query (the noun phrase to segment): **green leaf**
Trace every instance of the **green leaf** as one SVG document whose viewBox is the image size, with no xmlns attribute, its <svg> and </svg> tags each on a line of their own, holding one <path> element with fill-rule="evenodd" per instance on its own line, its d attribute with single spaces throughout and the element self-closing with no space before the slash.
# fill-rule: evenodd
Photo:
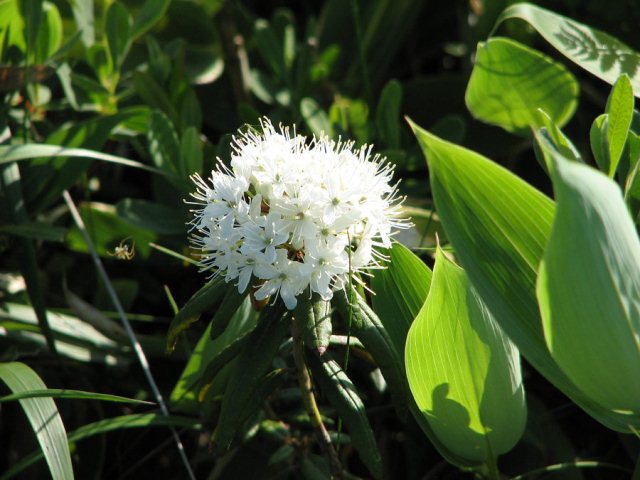
<svg viewBox="0 0 640 480">
<path fill-rule="evenodd" d="M 142 7 L 134 19 L 131 34 L 132 41 L 140 37 L 160 21 L 164 16 L 171 2 L 170 0 L 146 0 Z"/>
<path fill-rule="evenodd" d="M 579 88 L 577 80 L 565 67 L 539 52 L 515 41 L 504 38 L 491 38 L 485 43 L 479 43 L 474 68 L 466 90 L 465 99 L 468 108 L 474 117 L 487 123 L 500 126 L 508 131 L 524 135 L 530 135 L 530 126 L 539 127 L 538 109 L 542 109 L 559 127 L 565 125 L 571 118 L 577 106 Z"/>
<path fill-rule="evenodd" d="M 167 175 L 167 173 L 136 161 L 121 157 L 81 148 L 67 148 L 56 145 L 32 144 L 23 144 L 19 145 L 0 146 L 0 164 L 4 164 L 16 161 L 21 161 L 39 158 L 74 157 L 88 159 L 93 159 L 145 170 L 156 174 Z"/>
<path fill-rule="evenodd" d="M 496 28 L 507 19 L 518 18 L 528 22 L 550 44 L 573 62 L 609 84 L 613 85 L 622 74 L 628 75 L 635 95 L 640 95 L 640 54 L 617 39 L 606 33 L 545 9 L 529 3 L 517 3 L 506 8 L 496 22 Z"/>
<path fill-rule="evenodd" d="M 178 115 L 176 109 L 167 94 L 154 78 L 148 73 L 136 70 L 133 75 L 134 84 L 136 92 L 145 104 L 152 108 L 158 109 L 162 111 L 174 122 L 178 121 Z"/>
<path fill-rule="evenodd" d="M 366 303 L 359 293 L 352 291 L 352 304 L 344 291 L 334 293 L 337 308 L 343 318 L 348 320 L 351 315 L 351 325 L 353 334 L 361 341 L 376 362 L 389 386 L 394 404 L 401 418 L 406 417 L 407 400 L 409 396 L 408 385 L 406 380 L 402 358 L 389 334 L 376 314 Z"/>
<path fill-rule="evenodd" d="M 316 101 L 311 98 L 306 97 L 301 100 L 300 109 L 301 114 L 310 131 L 317 137 L 324 135 L 327 135 L 331 136 L 332 132 L 331 126 L 326 112 L 318 105 Z"/>
<path fill-rule="evenodd" d="M 637 373 L 640 362 L 640 244 L 634 225 L 630 219 L 619 188 L 613 181 L 590 167 L 571 163 L 549 147 L 542 145 L 553 158 L 552 178 L 557 202 L 556 214 L 537 282 L 537 292 L 542 315 L 545 338 L 552 356 L 571 380 L 587 395 L 605 409 L 621 417 L 636 428 L 640 428 L 640 377 Z"/>
<path fill-rule="evenodd" d="M 187 127 L 182 136 L 180 146 L 182 160 L 183 158 L 185 172 L 189 175 L 196 173 L 201 173 L 203 168 L 203 150 L 199 135 L 199 130 L 192 126 Z"/>
<path fill-rule="evenodd" d="M 202 408 L 197 401 L 197 387 L 210 383 L 216 384 L 216 376 L 225 365 L 232 361 L 239 352 L 247 338 L 247 334 L 255 327 L 258 315 L 252 307 L 250 302 L 247 298 L 241 308 L 236 311 L 224 332 L 212 341 L 210 335 L 212 324 L 210 323 L 198 342 L 171 394 L 170 399 L 175 408 L 185 411 L 196 413 Z"/>
<path fill-rule="evenodd" d="M 187 302 L 178 312 L 170 324 L 167 335 L 167 351 L 173 352 L 178 336 L 182 333 L 193 323 L 198 320 L 201 313 L 211 308 L 223 298 L 228 288 L 235 288 L 224 282 L 223 277 L 217 276 L 208 282 L 190 298 Z"/>
<path fill-rule="evenodd" d="M 240 307 L 248 296 L 250 289 L 245 290 L 242 294 L 238 292 L 234 285 L 226 291 L 221 303 L 211 321 L 210 336 L 212 340 L 218 337 L 226 330 L 228 325 L 234 314 Z"/>
<path fill-rule="evenodd" d="M 331 312 L 331 303 L 321 298 L 319 294 L 315 293 L 310 296 L 305 293 L 299 299 L 293 314 L 299 323 L 303 339 L 306 347 L 314 351 L 317 355 L 322 356 L 329 345 L 332 331 Z"/>
<path fill-rule="evenodd" d="M 390 80 L 382 91 L 376 111 L 376 126 L 380 137 L 383 143 L 389 148 L 399 148 L 400 144 L 400 119 L 402 99 L 402 85 L 396 80 Z"/>
<path fill-rule="evenodd" d="M 375 294 L 372 298 L 373 309 L 376 313 L 393 341 L 394 345 L 402 358 L 406 341 L 406 336 L 413 321 L 427 298 L 431 282 L 432 273 L 425 263 L 408 249 L 399 243 L 394 243 L 388 253 L 390 261 L 385 269 L 375 271 L 370 285 Z"/>
<path fill-rule="evenodd" d="M 580 163 L 584 163 L 578 150 L 572 142 L 543 110 L 539 110 L 539 124 L 544 126 L 545 130 L 545 135 L 548 140 L 552 142 L 556 149 L 562 153 L 567 158 Z M 548 168 L 543 161 L 544 166 Z"/>
<path fill-rule="evenodd" d="M 57 408 L 52 398 L 22 398 L 20 403 L 37 438 L 50 470 L 53 479 L 73 479 L 73 469 L 68 445 L 66 432 Z M 37 374 L 28 366 L 20 362 L 0 363 L 0 377 L 15 394 L 34 390 L 43 390 L 47 387 Z"/>
<path fill-rule="evenodd" d="M 150 230 L 155 233 L 162 235 L 184 235 L 188 228 L 186 225 L 186 212 L 178 209 L 163 205 L 158 203 L 140 199 L 131 199 L 127 198 L 120 201 L 116 204 L 116 211 L 119 217 L 137 227 Z"/>
<path fill-rule="evenodd" d="M 108 365 L 125 365 L 129 362 L 124 356 L 123 347 L 116 342 L 102 334 L 97 329 L 75 317 L 47 310 L 47 315 L 55 342 L 56 348 L 60 356 L 72 359 L 77 362 L 102 362 Z M 10 342 L 34 344 L 41 347 L 45 343 L 38 326 L 38 321 L 32 307 L 13 303 L 4 303 L 0 313 L 0 324 L 6 331 L 0 335 L 8 338 Z"/>
<path fill-rule="evenodd" d="M 111 59 L 114 71 L 118 73 L 131 45 L 131 37 L 132 23 L 131 18 L 127 9 L 121 2 L 115 0 L 109 7 L 106 13 L 105 22 L 105 30 L 109 55 Z"/>
<path fill-rule="evenodd" d="M 609 147 L 607 138 L 608 122 L 608 114 L 600 114 L 593 122 L 590 129 L 590 144 L 593 155 L 596 162 L 601 171 L 608 172 L 610 168 L 609 151 Z"/>
<path fill-rule="evenodd" d="M 151 114 L 147 136 L 149 144 L 149 151 L 154 163 L 159 169 L 176 176 L 182 175 L 186 176 L 182 170 L 180 147 L 177 135 L 172 122 L 162 111 L 154 110 Z"/>
<path fill-rule="evenodd" d="M 30 390 L 16 393 L 0 397 L 0 403 L 31 398 L 54 398 L 71 399 L 94 400 L 105 401 L 119 403 L 141 404 L 154 405 L 154 403 L 146 401 L 119 396 L 115 395 L 105 394 L 75 390 L 63 389 L 43 389 L 39 390 Z"/>
<path fill-rule="evenodd" d="M 156 240 L 156 235 L 148 230 L 130 224 L 118 216 L 114 207 L 110 205 L 95 202 L 93 203 L 84 203 L 80 205 L 79 211 L 88 227 L 88 231 L 99 255 L 106 258 L 114 257 L 115 248 L 126 244 L 131 249 L 135 249 L 135 255 L 145 258 L 150 254 L 151 248 L 148 244 Z M 67 234 L 66 242 L 69 248 L 79 252 L 88 253 L 88 247 L 78 227 L 74 225 Z"/>
<path fill-rule="evenodd" d="M 494 465 L 497 456 L 510 450 L 522 436 L 526 423 L 526 409 L 518 351 L 502 331 L 473 289 L 464 271 L 452 262 L 438 249 L 431 288 L 424 306 L 416 318 L 408 335 L 405 356 L 408 380 L 417 404 L 438 437 L 449 449 L 472 463 Z"/>
<path fill-rule="evenodd" d="M 260 19 L 255 22 L 254 35 L 256 46 L 261 56 L 277 77 L 282 80 L 286 80 L 286 66 L 283 51 L 283 47 L 279 42 L 277 37 L 267 21 Z"/>
<path fill-rule="evenodd" d="M 95 43 L 95 29 L 94 24 L 95 20 L 94 15 L 94 4 L 93 0 L 75 0 L 71 5 L 73 15 L 78 29 L 81 33 L 81 38 L 83 45 L 88 48 Z"/>
<path fill-rule="evenodd" d="M 337 362 L 327 354 L 322 360 L 314 356 L 310 357 L 309 361 L 314 373 L 313 377 L 320 387 L 321 391 L 335 409 L 346 426 L 353 444 L 363 462 L 375 478 L 379 479 L 383 477 L 383 469 L 382 458 L 372 429 L 367 416 L 364 404 L 359 396 L 356 388 Z"/>
<path fill-rule="evenodd" d="M 85 425 L 68 434 L 68 441 L 72 443 L 97 435 L 119 430 L 124 430 L 132 428 L 146 428 L 154 426 L 170 426 L 180 428 L 188 428 L 196 430 L 202 430 L 202 425 L 198 420 L 191 418 L 174 415 L 166 416 L 162 414 L 150 413 L 119 416 L 99 421 Z M 34 453 L 22 459 L 15 465 L 0 476 L 0 480 L 5 480 L 12 478 L 25 469 L 42 458 L 42 452 L 34 452 Z"/>
<path fill-rule="evenodd" d="M 47 241 L 60 242 L 64 241 L 65 229 L 61 227 L 57 227 L 41 222 L 26 222 L 19 224 L 10 224 L 0 225 L 0 234 L 5 234 L 21 236 L 27 238 L 43 240 Z"/>
<path fill-rule="evenodd" d="M 578 389 L 561 370 L 549 353 L 545 342 L 536 298 L 534 294 L 538 268 L 550 232 L 554 209 L 552 201 L 505 169 L 476 153 L 441 140 L 413 124 L 414 131 L 425 154 L 430 171 L 431 185 L 435 203 L 443 224 L 456 253 L 472 284 L 499 324 L 523 355 L 536 369 L 586 411 L 611 428 L 624 431 L 626 427 L 619 418 L 611 417 Z"/>
<path fill-rule="evenodd" d="M 35 64 L 42 64 L 49 60 L 60 47 L 63 36 L 63 30 L 62 19 L 58 10 L 54 4 L 47 2 L 43 2 L 43 15 L 42 22 L 39 29 L 35 43 Z"/>
<path fill-rule="evenodd" d="M 249 414 L 247 410 L 259 388 L 258 381 L 270 370 L 272 361 L 284 337 L 289 329 L 289 320 L 287 315 L 278 304 L 266 308 L 260 318 L 257 327 L 252 331 L 245 347 L 239 355 L 233 367 L 228 384 L 223 396 L 219 420 L 212 441 L 218 447 L 223 451 L 228 450 L 240 426 L 241 421 Z"/>
<path fill-rule="evenodd" d="M 607 172 L 609 177 L 613 178 L 623 153 L 631 123 L 633 116 L 634 99 L 632 87 L 628 76 L 623 74 L 615 83 L 607 102 L 606 111 L 608 121 L 606 131 L 608 149 L 609 167 Z"/>
</svg>

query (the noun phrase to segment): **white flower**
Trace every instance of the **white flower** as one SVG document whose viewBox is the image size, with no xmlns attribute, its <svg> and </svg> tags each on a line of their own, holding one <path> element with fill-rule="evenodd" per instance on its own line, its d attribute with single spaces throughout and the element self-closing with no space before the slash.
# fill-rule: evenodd
<svg viewBox="0 0 640 480">
<path fill-rule="evenodd" d="M 400 217 L 402 198 L 398 196 L 396 184 L 391 184 L 394 168 L 377 155 L 372 156 L 370 147 L 355 149 L 352 142 L 334 142 L 325 137 L 313 139 L 309 142 L 285 128 L 275 129 L 267 119 L 261 121 L 262 132 L 250 131 L 234 138 L 233 152 L 228 169 L 221 161 L 206 182 L 197 174 L 192 177 L 196 185 L 194 218 L 191 222 L 193 247 L 202 252 L 202 268 L 223 276 L 227 282 L 235 282 L 241 294 L 250 284 L 257 301 L 280 295 L 287 308 L 293 309 L 300 294 L 318 293 L 323 299 L 329 300 L 335 290 L 344 288 L 350 275 L 380 266 L 380 260 L 385 258 L 379 250 L 391 246 L 391 238 L 397 229 L 409 227 L 409 221 Z"/>
</svg>

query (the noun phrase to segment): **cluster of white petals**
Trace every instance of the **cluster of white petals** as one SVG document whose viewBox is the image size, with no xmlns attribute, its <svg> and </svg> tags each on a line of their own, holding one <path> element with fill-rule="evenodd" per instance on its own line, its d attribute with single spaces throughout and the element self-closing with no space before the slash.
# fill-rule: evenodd
<svg viewBox="0 0 640 480">
<path fill-rule="evenodd" d="M 201 251 L 203 269 L 223 276 L 227 282 L 236 282 L 240 294 L 252 285 L 256 301 L 279 295 L 289 310 L 295 308 L 297 296 L 303 293 L 317 292 L 323 299 L 329 300 L 335 290 L 344 288 L 350 274 L 378 267 L 384 258 L 379 249 L 391 246 L 391 236 L 396 229 L 409 226 L 408 220 L 400 217 L 401 198 L 392 184 L 393 167 L 378 156 L 371 156 L 371 147 L 353 148 L 353 143 L 334 142 L 326 138 L 313 138 L 309 143 L 304 136 L 290 134 L 288 129 L 280 127 L 277 131 L 267 119 L 261 121 L 262 132 L 250 131 L 235 137 L 230 167 L 220 162 L 207 181 L 196 174 L 192 177 L 198 189 L 192 195 L 197 206 L 192 223 L 192 242 L 195 249 Z"/>
</svg>

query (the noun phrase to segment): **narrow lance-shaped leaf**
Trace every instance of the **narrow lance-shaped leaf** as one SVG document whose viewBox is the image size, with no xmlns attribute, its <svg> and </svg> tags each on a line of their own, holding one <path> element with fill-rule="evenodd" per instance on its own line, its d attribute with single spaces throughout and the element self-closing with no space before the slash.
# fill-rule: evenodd
<svg viewBox="0 0 640 480">
<path fill-rule="evenodd" d="M 551 228 L 555 204 L 545 196 L 505 169 L 476 153 L 444 141 L 414 125 L 414 131 L 427 158 L 434 200 L 443 225 L 461 263 L 474 287 L 497 321 L 528 361 L 550 381 L 590 414 L 609 427 L 621 431 L 627 431 L 627 420 L 602 408 L 575 386 L 552 358 L 545 342 L 535 291 L 537 272 Z"/>
<path fill-rule="evenodd" d="M 537 109 L 543 109 L 555 123 L 561 127 L 569 121 L 576 109 L 579 87 L 576 79 L 565 67 L 539 52 L 512 40 L 504 38 L 493 38 L 478 45 L 475 65 L 465 95 L 465 102 L 473 116 L 482 121 L 499 126 L 514 133 L 530 135 L 530 126 L 539 127 Z"/>
<path fill-rule="evenodd" d="M 608 121 L 606 132 L 609 156 L 609 169 L 604 171 L 611 177 L 614 176 L 622 156 L 627 139 L 633 116 L 634 99 L 632 87 L 628 76 L 624 73 L 615 83 L 607 102 L 606 110 Z"/>
<path fill-rule="evenodd" d="M 57 408 L 52 398 L 24 398 L 19 401 L 28 419 L 41 447 L 53 478 L 63 480 L 74 478 L 66 432 Z M 47 387 L 37 374 L 28 366 L 20 362 L 0 363 L 0 378 L 16 394 L 33 390 L 45 390 Z"/>
<path fill-rule="evenodd" d="M 175 316 L 170 325 L 167 335 L 167 351 L 173 351 L 178 337 L 185 330 L 193 323 L 198 320 L 201 313 L 212 307 L 221 300 L 230 287 L 222 278 L 218 276 L 212 279 L 193 295 Z"/>
<path fill-rule="evenodd" d="M 309 359 L 314 372 L 314 378 L 319 385 L 322 392 L 337 411 L 345 424 L 353 444 L 363 462 L 375 478 L 382 478 L 383 471 L 382 460 L 375 438 L 374 434 L 366 414 L 365 407 L 357 392 L 356 388 L 341 367 L 327 355 L 321 360 L 314 357 Z"/>
<path fill-rule="evenodd" d="M 310 297 L 306 294 L 302 295 L 299 299 L 295 309 L 294 314 L 299 324 L 304 342 L 306 346 L 322 357 L 329 345 L 332 330 L 331 313 L 331 306 L 330 302 L 322 299 L 319 294 L 315 293 Z"/>
<path fill-rule="evenodd" d="M 569 59 L 595 76 L 613 85 L 621 74 L 628 74 L 636 97 L 640 95 L 640 54 L 629 47 L 616 38 L 606 33 L 573 20 L 569 18 L 529 3 L 522 2 L 512 5 L 504 10 L 498 19 L 494 31 L 504 20 L 518 18 L 527 22 L 535 29 L 555 48 Z"/>
<path fill-rule="evenodd" d="M 502 331 L 473 289 L 464 271 L 452 262 L 438 248 L 432 285 L 427 300 L 412 326 L 407 339 L 405 358 L 410 387 L 418 405 L 439 438 L 450 450 L 472 462 L 494 466 L 497 456 L 510 450 L 520 439 L 526 423 L 526 410 L 518 350 Z"/>
<path fill-rule="evenodd" d="M 252 403 L 252 398 L 257 392 L 257 381 L 264 376 L 270 368 L 273 359 L 289 327 L 288 316 L 278 304 L 265 310 L 258 321 L 258 325 L 253 331 L 245 346 L 235 362 L 222 402 L 219 420 L 212 441 L 223 451 L 228 450 L 240 424 L 247 414 L 247 406 Z"/>
<path fill-rule="evenodd" d="M 626 422 L 640 429 L 640 376 L 638 370 L 640 363 L 640 242 L 623 200 L 620 189 L 613 181 L 590 167 L 569 162 L 541 139 L 543 149 L 553 160 L 552 178 L 557 201 L 556 214 L 537 282 L 537 292 L 542 315 L 545 338 L 552 356 L 571 380 L 587 395 L 604 408 L 628 417 Z"/>
</svg>

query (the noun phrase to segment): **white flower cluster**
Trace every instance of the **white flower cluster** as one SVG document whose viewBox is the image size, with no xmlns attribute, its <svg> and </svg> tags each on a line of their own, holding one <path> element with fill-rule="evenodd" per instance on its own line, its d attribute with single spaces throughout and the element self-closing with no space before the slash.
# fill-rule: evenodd
<svg viewBox="0 0 640 480">
<path fill-rule="evenodd" d="M 278 132 L 267 119 L 261 121 L 262 132 L 249 131 L 235 138 L 230 168 L 219 162 L 218 169 L 212 172 L 208 183 L 197 174 L 192 177 L 198 189 L 192 195 L 198 208 L 192 221 L 192 240 L 194 247 L 202 251 L 203 270 L 213 269 L 215 275 L 224 275 L 226 282 L 237 281 L 238 291 L 243 293 L 251 283 L 256 301 L 280 294 L 288 310 L 295 308 L 297 296 L 304 292 L 316 292 L 327 301 L 335 290 L 343 288 L 349 274 L 380 266 L 379 261 L 384 258 L 377 248 L 391 246 L 390 237 L 396 228 L 407 228 L 409 221 L 399 217 L 401 201 L 395 185 L 390 185 L 394 168 L 378 156 L 371 156 L 371 147 L 353 150 L 353 143 L 337 143 L 325 138 L 313 138 L 308 145 L 305 137 L 290 134 L 288 129 L 280 127 Z"/>
</svg>

